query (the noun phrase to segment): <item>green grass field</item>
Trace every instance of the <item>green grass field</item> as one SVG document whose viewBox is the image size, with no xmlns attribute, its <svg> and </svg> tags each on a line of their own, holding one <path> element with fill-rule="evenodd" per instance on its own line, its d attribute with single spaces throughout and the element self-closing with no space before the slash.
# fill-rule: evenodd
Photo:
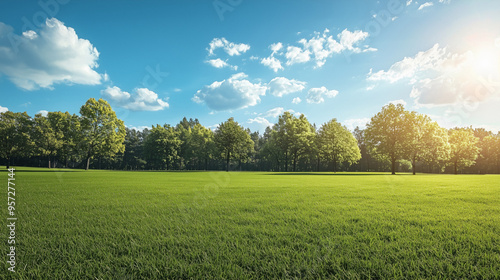
<svg viewBox="0 0 500 280">
<path fill-rule="evenodd" d="M 407 175 L 324 173 L 187 172 L 149 172 L 73 171 L 21 168 L 16 171 L 16 248 L 17 256 L 16 274 L 7 271 L 8 228 L 2 225 L 2 279 L 279 279 L 406 279 L 423 278 L 446 279 L 500 279 L 500 175 Z M 1 215 L 7 218 L 7 172 L 1 171 L 0 178 L 3 182 Z"/>
</svg>

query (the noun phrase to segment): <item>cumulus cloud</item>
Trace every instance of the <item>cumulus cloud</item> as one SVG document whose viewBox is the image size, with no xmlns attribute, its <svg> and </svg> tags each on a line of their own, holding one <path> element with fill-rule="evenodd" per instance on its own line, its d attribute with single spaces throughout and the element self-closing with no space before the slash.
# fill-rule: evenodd
<svg viewBox="0 0 500 280">
<path fill-rule="evenodd" d="M 255 117 L 257 118 L 247 120 L 249 121 L 247 122 L 251 124 L 254 123 L 256 123 L 263 127 L 264 129 L 268 127 L 272 127 L 273 125 L 270 121 L 263 117 Z"/>
<path fill-rule="evenodd" d="M 352 131 L 357 127 L 359 127 L 361 129 L 367 128 L 366 127 L 367 123 L 368 123 L 372 120 L 369 118 L 359 118 L 355 119 L 351 119 L 345 120 L 341 123 L 345 126 L 351 131 Z"/>
<path fill-rule="evenodd" d="M 243 73 L 239 73 L 230 77 L 229 79 L 221 81 L 216 81 L 209 85 L 205 86 L 196 93 L 192 99 L 195 103 L 205 103 L 211 110 L 222 111 L 244 108 L 257 105 L 260 101 L 260 96 L 264 96 L 267 88 L 259 83 L 253 83 L 246 79 L 248 76 Z"/>
<path fill-rule="evenodd" d="M 212 66 L 216 68 L 221 68 L 228 67 L 234 70 L 238 70 L 236 69 L 239 67 L 231 65 L 226 62 L 228 61 L 225 61 L 219 58 L 215 59 L 213 59 L 205 61 L 208 63 Z"/>
<path fill-rule="evenodd" d="M 44 117 L 47 117 L 49 112 L 46 110 L 41 110 L 39 111 L 35 114 L 40 114 Z"/>
<path fill-rule="evenodd" d="M 3 113 L 8 111 L 8 108 L 6 107 L 0 106 L 0 113 Z"/>
<path fill-rule="evenodd" d="M 285 111 L 283 107 L 277 107 L 272 109 L 271 109 L 267 111 L 264 115 L 266 117 L 270 117 L 275 118 L 284 113 Z"/>
<path fill-rule="evenodd" d="M 268 86 L 269 93 L 275 96 L 281 97 L 288 94 L 301 91 L 305 88 L 306 84 L 306 82 L 298 81 L 294 79 L 289 79 L 282 77 L 275 77 L 269 82 L 267 86 Z"/>
<path fill-rule="evenodd" d="M 121 90 L 119 87 L 114 86 L 112 87 L 108 87 L 100 92 L 106 98 L 113 100 L 113 101 L 122 102 L 129 100 L 131 96 L 131 94 L 127 92 Z"/>
<path fill-rule="evenodd" d="M 329 90 L 325 87 L 324 86 L 320 88 L 313 88 L 309 89 L 306 100 L 309 103 L 316 103 L 316 104 L 324 102 L 324 97 L 331 98 L 335 97 L 338 93 L 338 91 L 336 90 Z"/>
<path fill-rule="evenodd" d="M 400 104 L 404 106 L 408 105 L 407 104 L 406 101 L 403 100 L 403 99 L 400 99 L 396 100 L 390 101 L 386 104 L 385 105 L 393 104 L 396 105 Z"/>
<path fill-rule="evenodd" d="M 282 70 L 284 69 L 279 60 L 273 56 L 271 56 L 269 57 L 263 58 L 260 63 L 270 68 L 275 72 L 279 71 L 277 70 Z"/>
<path fill-rule="evenodd" d="M 223 48 L 226 53 L 231 56 L 238 56 L 246 52 L 250 49 L 250 46 L 246 44 L 240 43 L 235 43 L 231 42 L 224 38 L 214 38 L 209 44 L 209 48 L 207 49 L 209 53 L 209 55 L 214 55 L 215 50 L 220 49 L 218 48 Z"/>
<path fill-rule="evenodd" d="M 387 81 L 393 83 L 397 82 L 401 80 L 406 81 L 412 86 L 410 97 L 414 99 L 416 106 L 430 106 L 447 105 L 461 103 L 474 103 L 483 101 L 492 96 L 499 89 L 492 85 L 500 83 L 500 77 L 498 63 L 500 58 L 500 54 L 493 54 L 485 59 L 480 55 L 470 51 L 461 54 L 448 51 L 447 48 L 440 48 L 437 43 L 429 50 L 417 53 L 414 57 L 406 57 L 402 60 L 395 63 L 386 71 L 382 70 L 374 73 L 370 72 L 367 79 L 371 81 Z"/>
<path fill-rule="evenodd" d="M 366 32 L 360 30 L 356 30 L 352 32 L 346 29 L 337 35 L 336 39 L 331 35 L 329 35 L 330 30 L 326 29 L 322 33 L 318 32 L 315 32 L 313 37 L 308 39 L 304 38 L 298 41 L 303 47 L 291 46 L 287 47 L 287 51 L 285 55 L 287 60 L 286 65 L 292 65 L 298 63 L 304 63 L 314 59 L 317 68 L 322 67 L 325 63 L 327 58 L 331 57 L 334 54 L 338 54 L 342 52 L 360 53 L 365 52 L 377 51 L 377 49 L 367 46 L 360 47 L 359 45 L 368 38 L 369 34 Z"/>
<path fill-rule="evenodd" d="M 297 104 L 301 103 L 302 100 L 298 97 L 294 97 L 296 98 L 293 98 L 292 102 L 293 104 Z"/>
<path fill-rule="evenodd" d="M 135 111 L 157 111 L 162 110 L 169 107 L 169 103 L 165 100 L 158 97 L 158 94 L 146 88 L 135 88 L 133 95 L 120 89 L 119 87 L 114 86 L 112 87 L 108 87 L 100 92 L 104 97 L 113 101 L 120 107 L 128 109 Z"/>
<path fill-rule="evenodd" d="M 430 7 L 434 5 L 432 2 L 427 2 L 419 6 L 418 10 L 421 10 L 425 8 Z"/>
<path fill-rule="evenodd" d="M 405 78 L 411 78 L 415 76 L 417 72 L 423 71 L 436 68 L 443 63 L 443 59 L 447 52 L 445 48 L 440 48 L 439 44 L 435 44 L 431 49 L 417 53 L 414 57 L 405 57 L 404 59 L 393 64 L 387 71 L 381 70 L 374 73 L 371 69 L 368 75 L 368 80 L 373 81 L 388 81 L 393 83 Z"/>
<path fill-rule="evenodd" d="M 283 70 L 284 69 L 282 65 L 281 66 L 281 61 L 275 57 L 275 54 L 279 54 L 277 53 L 283 48 L 283 44 L 280 42 L 272 44 L 268 47 L 270 48 L 272 52 L 270 56 L 265 58 L 261 59 L 260 63 L 270 68 L 275 72 L 279 70 Z"/>
<path fill-rule="evenodd" d="M 53 85 L 59 83 L 93 85 L 100 84 L 103 76 L 94 70 L 98 65 L 99 52 L 88 40 L 79 38 L 74 29 L 66 26 L 59 20 L 53 18 L 46 20 L 38 32 L 31 30 L 26 31 L 19 35 L 14 34 L 12 27 L 0 22 L 0 73 L 4 74 L 15 84 L 19 87 L 26 90 L 34 90 L 40 88 L 53 88 Z"/>
</svg>

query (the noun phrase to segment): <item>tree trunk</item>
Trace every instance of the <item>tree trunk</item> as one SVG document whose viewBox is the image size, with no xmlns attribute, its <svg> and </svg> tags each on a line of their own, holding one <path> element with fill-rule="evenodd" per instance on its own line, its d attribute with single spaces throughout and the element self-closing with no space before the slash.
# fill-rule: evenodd
<svg viewBox="0 0 500 280">
<path fill-rule="evenodd" d="M 51 160 L 49 155 L 48 162 L 48 167 L 50 170 L 51 166 Z"/>
<path fill-rule="evenodd" d="M 90 165 L 90 157 L 87 157 L 87 161 L 85 170 L 88 170 Z"/>
<path fill-rule="evenodd" d="M 285 154 L 285 172 L 288 172 L 288 151 L 286 151 Z"/>
<path fill-rule="evenodd" d="M 334 154 L 333 159 L 333 172 L 336 173 L 336 157 Z"/>
<path fill-rule="evenodd" d="M 230 152 L 227 152 L 226 159 L 226 171 L 229 172 L 230 158 Z"/>
<path fill-rule="evenodd" d="M 391 174 L 394 175 L 396 174 L 396 160 L 393 156 L 391 159 Z"/>
<path fill-rule="evenodd" d="M 320 158 L 318 155 L 317 160 L 317 172 L 321 171 L 320 170 Z"/>
<path fill-rule="evenodd" d="M 293 172 L 297 171 L 296 170 L 296 165 L 297 157 L 297 153 L 294 154 L 293 163 Z"/>
<path fill-rule="evenodd" d="M 454 164 L 454 173 L 455 175 L 458 174 L 457 171 L 457 161 L 455 161 Z"/>
<path fill-rule="evenodd" d="M 412 167 L 413 175 L 416 175 L 416 157 L 414 156 L 412 160 Z"/>
<path fill-rule="evenodd" d="M 10 167 L 10 156 L 7 156 L 7 161 L 6 168 L 9 169 Z"/>
</svg>

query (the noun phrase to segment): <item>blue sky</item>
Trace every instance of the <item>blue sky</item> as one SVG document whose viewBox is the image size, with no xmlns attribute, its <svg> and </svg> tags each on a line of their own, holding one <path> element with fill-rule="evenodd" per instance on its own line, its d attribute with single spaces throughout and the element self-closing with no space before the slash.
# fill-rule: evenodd
<svg viewBox="0 0 500 280">
<path fill-rule="evenodd" d="M 357 125 L 362 126 L 385 105 L 392 102 L 405 104 L 405 108 L 427 114 L 444 127 L 465 126 L 484 127 L 495 132 L 500 130 L 498 109 L 500 104 L 500 1 L 411 0 L 365 1 L 257 1 L 241 0 L 173 1 L 92 1 L 60 0 L 18 1 L 0 1 L 0 111 L 26 111 L 31 115 L 47 111 L 67 111 L 75 114 L 88 98 L 105 98 L 127 126 L 137 128 L 165 123 L 176 124 L 184 117 L 198 118 L 202 124 L 211 128 L 230 117 L 254 131 L 276 122 L 277 116 L 287 110 L 297 114 L 303 113 L 312 123 L 321 124 L 335 118 L 351 129 Z"/>
</svg>

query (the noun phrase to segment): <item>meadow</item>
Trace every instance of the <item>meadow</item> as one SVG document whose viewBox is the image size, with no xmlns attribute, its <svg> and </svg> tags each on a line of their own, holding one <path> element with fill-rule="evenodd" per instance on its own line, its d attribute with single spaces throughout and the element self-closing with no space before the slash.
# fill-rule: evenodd
<svg viewBox="0 0 500 280">
<path fill-rule="evenodd" d="M 19 167 L 16 171 L 16 239 L 17 261 L 15 274 L 6 270 L 8 227 L 2 226 L 2 279 L 416 279 L 500 279 L 500 175 L 393 175 L 378 173 L 280 173 L 258 172 L 151 172 L 55 170 Z M 1 171 L 0 178 L 4 181 L 0 201 L 7 201 L 7 172 Z M 2 203 L 0 215 L 7 217 L 7 203 Z"/>
</svg>

